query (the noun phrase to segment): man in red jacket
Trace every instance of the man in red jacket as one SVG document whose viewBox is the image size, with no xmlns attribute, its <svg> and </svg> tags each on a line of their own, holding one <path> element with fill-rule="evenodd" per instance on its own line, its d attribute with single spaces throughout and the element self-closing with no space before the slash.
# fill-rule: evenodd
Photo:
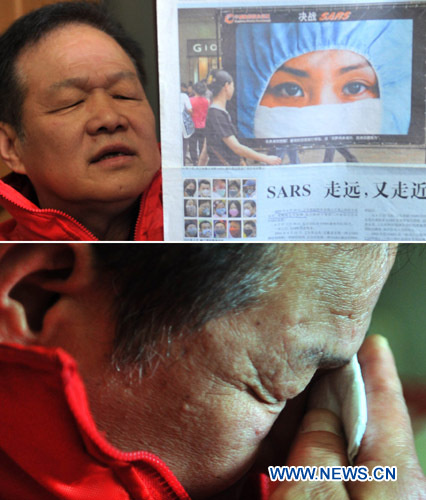
<svg viewBox="0 0 426 500">
<path fill-rule="evenodd" d="M 160 155 L 156 140 L 154 117 L 142 87 L 145 79 L 140 50 L 132 39 L 96 4 L 84 2 L 68 2 L 44 7 L 17 20 L 0 38 L 0 156 L 13 173 L 0 184 L 0 201 L 14 218 L 0 228 L 0 239 L 20 240 L 162 240 L 163 234 L 160 164 Z"/>
<path fill-rule="evenodd" d="M 276 465 L 348 465 L 339 420 L 329 412 L 316 410 L 306 414 L 300 398 L 316 371 L 345 364 L 360 347 L 375 303 L 394 260 L 395 247 L 386 245 L 82 245 L 68 244 L 2 246 L 0 253 L 0 497 L 7 499 L 157 499 L 207 499 L 275 500 L 312 498 L 421 499 L 426 486 L 414 451 L 409 421 L 391 355 L 383 340 L 368 339 L 359 353 L 367 389 L 369 420 L 356 465 L 398 466 L 398 482 L 315 482 L 285 483 L 272 492 L 262 466 Z M 289 439 L 297 436 L 288 459 Z"/>
</svg>

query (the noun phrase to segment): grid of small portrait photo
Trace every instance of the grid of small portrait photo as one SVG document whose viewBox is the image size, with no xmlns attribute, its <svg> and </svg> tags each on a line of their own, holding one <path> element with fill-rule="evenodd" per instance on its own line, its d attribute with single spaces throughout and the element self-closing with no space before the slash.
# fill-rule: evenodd
<svg viewBox="0 0 426 500">
<path fill-rule="evenodd" d="M 183 183 L 184 207 L 184 233 L 185 239 L 201 239 L 218 240 L 249 239 L 256 238 L 257 232 L 257 184 L 255 179 L 246 178 L 236 179 L 212 178 L 186 178 Z"/>
</svg>

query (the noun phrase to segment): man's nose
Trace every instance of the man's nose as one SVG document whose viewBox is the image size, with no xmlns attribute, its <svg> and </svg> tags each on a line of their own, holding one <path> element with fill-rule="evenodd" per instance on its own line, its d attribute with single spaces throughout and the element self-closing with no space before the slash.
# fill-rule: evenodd
<svg viewBox="0 0 426 500">
<path fill-rule="evenodd" d="M 93 97 L 89 107 L 89 113 L 90 115 L 86 125 L 87 131 L 90 135 L 96 135 L 106 133 L 111 134 L 117 131 L 123 131 L 128 129 L 128 119 L 122 112 L 119 107 L 119 101 L 112 96 L 108 95 L 98 95 Z"/>
</svg>

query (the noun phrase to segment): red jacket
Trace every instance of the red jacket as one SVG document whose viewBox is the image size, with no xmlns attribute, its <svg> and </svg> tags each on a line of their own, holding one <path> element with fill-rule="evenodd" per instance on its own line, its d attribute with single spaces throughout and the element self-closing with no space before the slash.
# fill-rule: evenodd
<svg viewBox="0 0 426 500">
<path fill-rule="evenodd" d="M 162 460 L 150 453 L 142 451 L 126 453 L 114 448 L 97 429 L 89 409 L 85 388 L 77 370 L 76 362 L 66 353 L 59 348 L 25 347 L 3 343 L 0 347 L 0 498 L 7 500 L 131 500 L 189 500 L 189 496 L 174 475 Z M 265 476 L 256 475 L 245 487 L 242 498 L 246 500 L 266 500 L 268 487 Z"/>
<path fill-rule="evenodd" d="M 91 232 L 75 219 L 63 212 L 52 209 L 41 209 L 31 201 L 32 195 L 32 188 L 26 177 L 15 174 L 10 174 L 0 181 L 0 203 L 14 218 L 0 224 L 0 240 L 13 241 L 92 241 L 99 240 Z M 154 177 L 152 183 L 141 196 L 140 207 L 133 240 L 138 241 L 163 241 L 163 217 L 161 173 L 159 171 Z"/>
<path fill-rule="evenodd" d="M 210 104 L 207 98 L 199 96 L 190 98 L 193 111 L 192 117 L 195 128 L 200 129 L 204 129 L 206 124 L 206 120 L 209 106 Z"/>
</svg>

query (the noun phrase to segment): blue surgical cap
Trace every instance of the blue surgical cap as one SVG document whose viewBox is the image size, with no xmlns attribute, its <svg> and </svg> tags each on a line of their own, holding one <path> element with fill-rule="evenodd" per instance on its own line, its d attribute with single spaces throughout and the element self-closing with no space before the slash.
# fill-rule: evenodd
<svg viewBox="0 0 426 500">
<path fill-rule="evenodd" d="M 273 74 L 287 61 L 303 54 L 320 50 L 336 49 L 349 50 L 364 56 L 373 67 L 377 75 L 382 106 L 382 134 L 408 134 L 411 116 L 413 23 L 413 20 L 363 20 L 359 21 L 253 24 L 243 24 L 236 26 L 237 94 L 238 126 L 239 136 L 252 138 L 255 112 Z"/>
</svg>

